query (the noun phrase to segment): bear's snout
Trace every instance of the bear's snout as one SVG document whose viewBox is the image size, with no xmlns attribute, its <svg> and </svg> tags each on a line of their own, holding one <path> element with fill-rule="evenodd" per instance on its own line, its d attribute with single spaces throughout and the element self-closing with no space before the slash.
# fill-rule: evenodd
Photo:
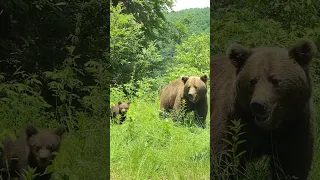
<svg viewBox="0 0 320 180">
<path fill-rule="evenodd" d="M 188 93 L 188 97 L 189 101 L 194 102 L 198 101 L 197 100 L 197 94 L 195 93 Z"/>
<path fill-rule="evenodd" d="M 265 101 L 258 99 L 254 100 L 253 99 L 250 103 L 250 108 L 254 116 L 258 117 L 263 118 L 267 116 L 266 109 L 266 105 Z"/>
<path fill-rule="evenodd" d="M 40 161 L 44 161 L 49 159 L 50 155 L 51 154 L 49 150 L 45 149 L 41 149 L 39 152 L 39 159 Z"/>
<path fill-rule="evenodd" d="M 48 161 L 48 157 L 40 157 L 40 162 L 42 163 L 46 163 Z"/>
<path fill-rule="evenodd" d="M 188 95 L 188 99 L 192 101 L 194 97 L 193 96 L 190 92 Z"/>
<path fill-rule="evenodd" d="M 43 168 L 49 165 L 50 164 L 50 160 L 51 152 L 47 149 L 40 149 L 39 152 L 37 159 L 38 161 L 38 166 L 42 168 Z"/>
</svg>

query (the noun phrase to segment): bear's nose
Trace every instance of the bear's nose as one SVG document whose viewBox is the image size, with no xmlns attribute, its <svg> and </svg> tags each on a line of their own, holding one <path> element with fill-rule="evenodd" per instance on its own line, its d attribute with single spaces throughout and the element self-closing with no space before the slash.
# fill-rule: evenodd
<svg viewBox="0 0 320 180">
<path fill-rule="evenodd" d="M 188 97 L 191 101 L 193 99 L 193 95 L 189 93 L 188 96 Z"/>
<path fill-rule="evenodd" d="M 46 162 L 48 158 L 46 157 L 41 157 L 40 160 L 42 162 Z"/>
<path fill-rule="evenodd" d="M 264 117 L 266 115 L 265 106 L 264 107 L 265 103 L 265 102 L 261 100 L 253 100 L 252 102 L 251 100 L 250 106 L 251 110 L 255 116 L 262 117 Z"/>
</svg>

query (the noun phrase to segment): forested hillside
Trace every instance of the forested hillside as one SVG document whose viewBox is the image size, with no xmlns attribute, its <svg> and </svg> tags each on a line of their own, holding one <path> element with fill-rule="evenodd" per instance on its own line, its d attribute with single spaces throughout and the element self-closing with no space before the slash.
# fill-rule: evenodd
<svg viewBox="0 0 320 180">
<path fill-rule="evenodd" d="M 283 1 L 263 1 L 241 0 L 230 0 L 226 1 L 211 1 L 211 56 L 225 54 L 227 47 L 232 43 L 238 43 L 248 47 L 252 47 L 268 45 L 274 46 L 287 47 L 301 38 L 308 38 L 314 41 L 319 49 L 320 27 L 319 23 L 320 18 L 319 13 L 319 8 L 320 4 L 314 1 L 306 1 L 300 0 L 293 2 Z M 313 91 L 314 105 L 317 115 L 315 121 L 315 132 L 316 132 L 314 161 L 310 179 L 318 179 L 320 176 L 320 165 L 319 161 L 320 153 L 320 141 L 318 133 L 320 125 L 319 119 L 320 105 L 319 99 L 320 97 L 320 67 L 319 54 L 317 54 L 311 65 L 314 87 Z M 268 169 L 269 158 L 265 160 L 250 164 L 250 171 L 244 173 L 247 179 L 270 179 L 270 175 Z M 220 174 L 221 178 L 227 178 Z"/>
<path fill-rule="evenodd" d="M 168 66 L 172 66 L 172 61 L 173 63 L 172 57 L 176 56 L 176 45 L 181 43 L 182 40 L 188 37 L 193 36 L 193 37 L 198 36 L 198 38 L 205 37 L 205 34 L 209 34 L 210 23 L 210 19 L 207 18 L 210 17 L 210 12 L 209 8 L 190 8 L 192 9 L 187 9 L 176 12 L 171 12 L 166 14 L 167 21 L 170 23 L 169 27 L 177 29 L 175 30 L 178 34 L 174 36 L 178 37 L 178 40 L 172 39 L 168 39 L 167 42 L 158 42 L 159 44 L 161 43 L 160 49 L 160 53 L 164 59 L 164 65 Z"/>
<path fill-rule="evenodd" d="M 203 129 L 197 126 L 193 121 L 193 116 L 191 112 L 184 121 L 173 122 L 171 118 L 163 119 L 159 117 L 159 96 L 158 89 L 162 88 L 174 79 L 192 75 L 199 76 L 205 74 L 209 75 L 209 8 L 201 9 L 192 9 L 168 13 L 173 1 L 157 1 L 149 2 L 113 3 L 111 10 L 111 29 L 110 33 L 111 39 L 111 61 L 113 72 L 111 91 L 111 106 L 118 104 L 118 101 L 131 102 L 125 122 L 121 125 L 113 120 L 110 126 L 111 146 L 111 179 L 209 179 L 209 128 Z M 137 14 L 139 8 L 145 9 L 155 21 L 146 23 L 143 17 Z M 149 7 L 162 9 L 158 11 L 148 11 Z M 183 16 L 181 12 L 188 12 L 191 16 Z M 205 124 L 209 125 L 209 115 Z M 157 26 L 161 24 L 161 29 Z M 151 34 L 149 29 L 153 29 Z"/>
<path fill-rule="evenodd" d="M 185 26 L 189 34 L 193 34 L 193 33 L 197 34 L 207 32 L 209 32 L 210 23 L 210 19 L 207 18 L 210 17 L 210 8 L 189 8 L 191 9 L 186 9 L 175 12 L 168 13 L 166 16 L 167 20 L 176 23 L 180 23 L 180 24 Z"/>
</svg>

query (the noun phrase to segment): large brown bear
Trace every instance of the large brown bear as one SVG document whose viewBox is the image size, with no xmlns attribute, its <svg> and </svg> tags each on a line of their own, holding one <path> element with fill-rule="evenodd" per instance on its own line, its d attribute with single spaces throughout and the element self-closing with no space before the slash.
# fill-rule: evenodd
<svg viewBox="0 0 320 180">
<path fill-rule="evenodd" d="M 25 134 L 21 136 L 18 136 L 14 142 L 7 136 L 3 142 L 3 147 L 1 160 L 0 164 L 1 168 L 9 170 L 0 174 L 3 179 L 8 179 L 9 173 L 11 178 L 15 177 L 19 177 L 19 179 L 23 179 L 24 170 L 27 170 L 28 166 L 32 168 L 36 168 L 35 173 L 41 174 L 34 179 L 37 180 L 48 180 L 52 177 L 52 173 L 42 175 L 47 167 L 52 164 L 52 160 L 56 157 L 55 153 L 59 151 L 60 143 L 61 145 L 62 136 L 66 129 L 62 126 L 52 131 L 44 130 L 40 131 L 33 126 L 32 125 L 28 125 L 25 130 Z"/>
<path fill-rule="evenodd" d="M 284 176 L 294 176 L 301 180 L 306 180 L 309 174 L 312 162 L 313 154 L 313 144 L 314 140 L 312 110 L 312 87 L 309 69 L 310 63 L 317 50 L 315 45 L 311 40 L 301 39 L 290 47 L 289 49 L 277 47 L 263 47 L 250 49 L 237 44 L 233 44 L 228 48 L 226 56 L 214 57 L 211 60 L 211 96 L 210 100 L 211 104 L 211 164 L 216 165 L 217 155 L 228 147 L 223 138 L 230 140 L 230 135 L 226 133 L 230 124 L 230 120 L 239 119 L 245 124 L 242 130 L 247 133 L 240 136 L 240 140 L 247 140 L 239 148 L 239 152 L 245 150 L 246 152 L 239 162 L 243 168 L 247 161 L 267 155 L 271 156 L 270 165 L 272 173 L 272 179 L 284 179 Z M 215 179 L 214 175 L 218 174 L 219 167 L 211 167 L 212 178 Z"/>
<path fill-rule="evenodd" d="M 177 79 L 169 83 L 166 87 L 162 89 L 160 100 L 160 110 L 167 112 L 171 110 L 177 111 L 181 109 L 182 101 L 184 99 L 186 103 L 185 107 L 186 107 L 185 112 L 189 112 L 194 111 L 195 118 L 197 119 L 197 123 L 202 127 L 205 128 L 205 121 L 207 114 L 208 109 L 207 94 L 207 74 L 200 77 L 196 76 L 184 77 Z"/>
<path fill-rule="evenodd" d="M 126 113 L 128 112 L 130 105 L 131 102 L 121 102 L 119 101 L 117 105 L 111 107 L 111 119 L 116 118 L 119 114 L 120 116 L 120 124 L 121 124 L 125 121 L 126 117 Z"/>
</svg>

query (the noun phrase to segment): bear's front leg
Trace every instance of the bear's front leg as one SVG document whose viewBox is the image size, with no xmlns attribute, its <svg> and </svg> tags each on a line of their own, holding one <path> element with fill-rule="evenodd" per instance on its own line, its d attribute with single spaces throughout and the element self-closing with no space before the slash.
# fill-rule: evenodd
<svg viewBox="0 0 320 180">
<path fill-rule="evenodd" d="M 286 140 L 290 143 L 281 143 L 283 144 L 277 147 L 281 147 L 276 151 L 274 151 L 271 160 L 270 159 L 272 174 L 272 180 L 292 179 L 303 180 L 307 180 L 311 169 L 312 160 L 313 152 L 312 154 L 313 145 L 312 140 L 308 139 L 308 138 L 296 140 L 293 136 L 292 140 Z M 300 135 L 295 135 L 298 136 Z"/>
<path fill-rule="evenodd" d="M 174 103 L 173 110 L 173 120 L 176 121 L 180 119 L 183 120 L 183 117 L 184 119 L 186 113 L 185 110 L 184 105 L 182 105 L 183 101 L 181 97 L 179 96 L 177 96 Z"/>
<path fill-rule="evenodd" d="M 196 122 L 200 127 L 205 128 L 206 128 L 206 121 L 205 121 L 206 119 L 208 108 L 207 104 L 200 104 L 195 106 L 194 114 Z"/>
</svg>

